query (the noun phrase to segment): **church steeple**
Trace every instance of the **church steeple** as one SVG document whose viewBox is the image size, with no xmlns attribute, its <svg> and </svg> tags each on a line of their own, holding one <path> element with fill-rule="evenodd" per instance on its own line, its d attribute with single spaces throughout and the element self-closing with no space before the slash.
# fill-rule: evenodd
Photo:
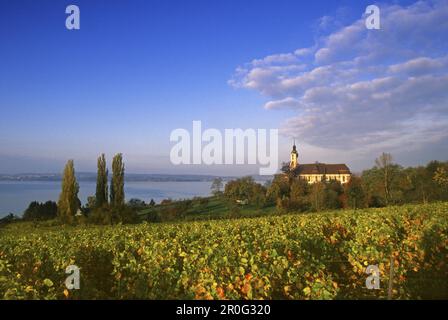
<svg viewBox="0 0 448 320">
<path fill-rule="evenodd" d="M 294 140 L 293 147 L 291 152 L 290 159 L 290 169 L 295 169 L 298 165 L 298 154 L 295 143 L 295 138 Z"/>
</svg>

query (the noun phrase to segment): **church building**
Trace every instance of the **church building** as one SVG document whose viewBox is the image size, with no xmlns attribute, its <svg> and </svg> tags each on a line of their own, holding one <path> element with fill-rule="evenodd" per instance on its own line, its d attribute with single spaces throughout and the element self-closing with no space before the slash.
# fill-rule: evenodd
<svg viewBox="0 0 448 320">
<path fill-rule="evenodd" d="M 299 164 L 298 153 L 294 142 L 293 148 L 291 152 L 289 170 L 295 174 L 298 178 L 306 181 L 311 184 L 317 182 L 327 180 L 325 181 L 336 180 L 343 184 L 347 183 L 351 177 L 351 173 L 349 169 L 346 164 L 326 164 L 317 162 L 313 164 Z"/>
</svg>

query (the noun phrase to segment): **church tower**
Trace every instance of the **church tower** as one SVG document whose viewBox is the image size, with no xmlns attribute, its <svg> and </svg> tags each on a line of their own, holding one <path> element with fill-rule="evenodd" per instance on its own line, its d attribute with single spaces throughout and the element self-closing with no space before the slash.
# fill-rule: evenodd
<svg viewBox="0 0 448 320">
<path fill-rule="evenodd" d="M 295 169 L 298 165 L 298 153 L 296 149 L 295 141 L 294 140 L 293 148 L 291 152 L 290 159 L 290 169 Z"/>
</svg>

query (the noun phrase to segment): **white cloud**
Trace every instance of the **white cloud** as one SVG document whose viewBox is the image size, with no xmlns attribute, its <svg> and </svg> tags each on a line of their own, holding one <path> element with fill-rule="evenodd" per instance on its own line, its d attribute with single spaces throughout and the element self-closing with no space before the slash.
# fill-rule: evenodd
<svg viewBox="0 0 448 320">
<path fill-rule="evenodd" d="M 292 108 L 297 107 L 299 106 L 299 102 L 297 99 L 290 97 L 288 97 L 280 100 L 276 100 L 270 101 L 265 104 L 265 109 L 273 109 Z"/>
<path fill-rule="evenodd" d="M 257 66 L 269 65 L 276 64 L 286 64 L 293 63 L 297 61 L 297 57 L 295 54 L 289 53 L 285 53 L 287 54 L 277 54 L 268 56 L 262 59 L 256 59 L 252 61 L 252 65 Z"/>
<path fill-rule="evenodd" d="M 448 56 L 443 57 L 434 59 L 426 57 L 421 57 L 409 60 L 403 63 L 396 64 L 389 66 L 389 71 L 392 73 L 404 73 L 412 76 L 416 76 L 424 74 L 433 73 L 437 73 L 441 71 L 445 71 L 448 66 Z"/>
<path fill-rule="evenodd" d="M 315 45 L 307 48 L 300 48 L 290 53 L 275 54 L 254 61 L 238 69 L 230 83 L 236 87 L 256 90 L 270 99 L 264 107 L 270 110 L 292 107 L 297 112 L 296 116 L 285 121 L 282 131 L 287 136 L 293 136 L 310 145 L 363 153 L 387 149 L 400 150 L 419 147 L 428 143 L 436 143 L 448 138 L 448 0 L 436 1 L 420 1 L 406 7 L 395 5 L 381 5 L 381 30 L 366 30 L 363 17 L 350 24 L 317 39 Z M 321 24 L 335 23 L 330 16 L 320 20 Z"/>
<path fill-rule="evenodd" d="M 294 52 L 296 56 L 300 57 L 307 56 L 313 53 L 314 52 L 314 48 L 302 48 L 295 50 L 295 52 Z"/>
</svg>

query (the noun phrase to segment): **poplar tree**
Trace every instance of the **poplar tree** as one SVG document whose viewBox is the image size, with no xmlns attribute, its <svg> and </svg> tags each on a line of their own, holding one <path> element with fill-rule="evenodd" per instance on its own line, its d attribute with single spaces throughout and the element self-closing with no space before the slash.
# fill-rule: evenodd
<svg viewBox="0 0 448 320">
<path fill-rule="evenodd" d="M 105 155 L 103 154 L 98 158 L 97 165 L 97 181 L 96 186 L 95 203 L 96 207 L 101 207 L 108 203 L 108 171 L 106 166 L 106 162 Z"/>
<path fill-rule="evenodd" d="M 63 173 L 62 184 L 62 189 L 59 197 L 58 204 L 58 218 L 62 221 L 68 223 L 72 222 L 77 211 L 80 207 L 80 201 L 78 198 L 79 186 L 76 180 L 75 173 L 74 164 L 73 160 L 69 160 L 66 165 Z"/>
<path fill-rule="evenodd" d="M 125 202 L 124 185 L 124 165 L 121 152 L 114 156 L 112 164 L 112 177 L 110 189 L 110 201 L 112 206 L 117 207 L 123 206 Z"/>
</svg>

